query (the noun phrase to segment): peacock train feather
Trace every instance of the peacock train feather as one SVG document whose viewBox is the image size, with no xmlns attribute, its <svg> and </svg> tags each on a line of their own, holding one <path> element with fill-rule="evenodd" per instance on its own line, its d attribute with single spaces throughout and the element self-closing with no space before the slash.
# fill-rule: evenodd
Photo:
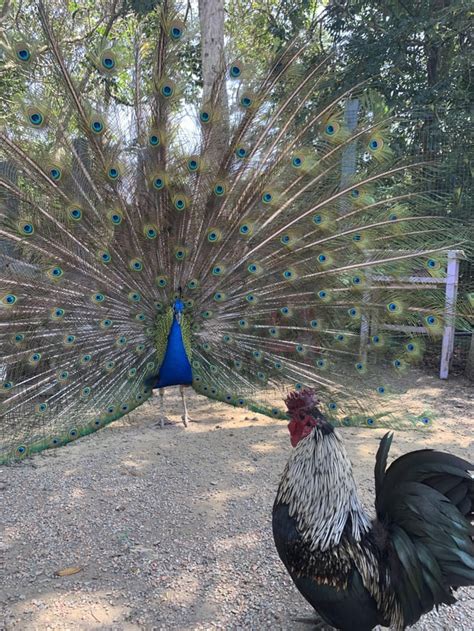
<svg viewBox="0 0 474 631">
<path fill-rule="evenodd" d="M 347 89 L 335 80 L 333 55 L 308 64 L 305 35 L 291 43 L 258 71 L 233 58 L 205 99 L 198 78 L 185 78 L 181 70 L 187 34 L 186 16 L 168 2 L 145 19 L 129 18 L 134 44 L 132 67 L 125 67 L 119 38 L 106 28 L 99 42 L 64 34 L 62 8 L 50 9 L 41 0 L 25 7 L 2 32 L 6 74 L 21 80 L 20 99 L 6 99 L 0 170 L 2 209 L 0 219 L 0 304 L 2 460 L 7 460 L 67 442 L 104 426 L 144 403 L 159 384 L 188 383 L 207 397 L 281 418 L 286 414 L 279 406 L 281 390 L 315 387 L 333 424 L 394 425 L 403 419 L 423 426 L 431 418 L 406 415 L 392 403 L 397 378 L 423 357 L 423 342 L 414 335 L 382 330 L 361 347 L 361 330 L 371 318 L 394 324 L 425 325 L 433 337 L 443 328 L 442 298 L 435 286 L 405 284 L 405 277 L 443 273 L 438 262 L 453 240 L 445 219 L 438 213 L 432 166 L 415 157 L 401 157 L 392 138 L 403 131 L 403 120 L 390 113 L 367 83 Z M 348 126 L 345 113 L 350 102 L 359 108 L 357 124 Z M 350 151 L 354 157 L 354 170 L 341 177 L 341 163 Z M 158 22 L 159 36 L 151 39 L 148 19 Z M 224 92 L 230 105 L 225 113 L 221 106 Z M 371 291 L 374 277 L 385 279 Z"/>
</svg>

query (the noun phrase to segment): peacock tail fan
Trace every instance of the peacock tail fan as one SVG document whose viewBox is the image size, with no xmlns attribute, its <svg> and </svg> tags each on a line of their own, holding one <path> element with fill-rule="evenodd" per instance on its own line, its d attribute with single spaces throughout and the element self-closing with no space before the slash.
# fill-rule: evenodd
<svg viewBox="0 0 474 631">
<path fill-rule="evenodd" d="M 214 399 L 283 419 L 282 391 L 315 387 L 332 422 L 349 425 L 426 425 L 430 417 L 407 414 L 393 403 L 407 381 L 406 375 L 423 357 L 425 333 L 439 337 L 444 327 L 443 284 L 408 279 L 443 278 L 446 248 L 456 246 L 455 230 L 442 215 L 443 198 L 436 193 L 436 169 L 415 155 L 401 156 L 396 138 L 405 131 L 409 117 L 393 115 L 366 81 L 347 89 L 335 72 L 336 53 L 320 58 L 304 33 L 257 69 L 233 57 L 229 47 L 228 66 L 205 99 L 200 77 L 181 72 L 186 47 L 196 41 L 189 19 L 169 2 L 144 15 L 130 15 L 117 34 L 112 26 L 84 34 L 64 5 L 50 10 L 40 0 L 7 17 L 2 37 L 6 76 L 16 77 L 20 98 L 8 100 L 2 141 L 0 242 L 1 246 L 0 301 L 2 458 L 6 460 L 67 442 L 95 430 L 129 412 L 149 398 L 167 350 L 167 341 L 179 300 L 182 338 L 196 391 Z M 134 54 L 121 48 L 120 35 L 126 36 Z M 356 122 L 348 120 L 347 112 L 356 106 Z"/>
</svg>

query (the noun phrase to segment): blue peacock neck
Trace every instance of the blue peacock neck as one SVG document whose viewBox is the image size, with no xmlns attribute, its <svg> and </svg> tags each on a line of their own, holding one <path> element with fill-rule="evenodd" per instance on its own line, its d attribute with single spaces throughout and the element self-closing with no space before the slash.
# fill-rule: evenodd
<svg viewBox="0 0 474 631">
<path fill-rule="evenodd" d="M 159 369 L 158 375 L 152 387 L 159 388 L 176 385 L 191 385 L 193 380 L 192 369 L 190 361 L 190 353 L 189 348 L 187 351 L 185 338 L 188 332 L 188 323 L 184 311 L 184 304 L 180 299 L 176 299 L 172 306 L 171 326 L 169 326 L 169 316 L 162 316 L 167 318 L 167 336 L 166 340 L 157 340 L 165 342 L 164 350 L 157 348 L 157 352 L 162 358 Z M 163 331 L 162 325 L 157 331 Z M 157 337 L 162 337 L 159 332 Z M 163 320 L 160 320 L 160 324 L 163 324 Z"/>
</svg>

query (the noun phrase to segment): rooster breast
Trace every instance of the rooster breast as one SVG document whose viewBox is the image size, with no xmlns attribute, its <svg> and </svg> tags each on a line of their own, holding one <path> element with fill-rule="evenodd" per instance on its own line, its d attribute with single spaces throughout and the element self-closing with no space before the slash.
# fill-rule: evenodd
<svg viewBox="0 0 474 631">
<path fill-rule="evenodd" d="M 381 615 L 374 598 L 365 587 L 358 567 L 364 567 L 366 571 L 373 567 L 374 557 L 369 536 L 365 536 L 359 544 L 344 534 L 339 544 L 323 552 L 311 550 L 309 544 L 305 542 L 297 526 L 297 518 L 290 516 L 288 504 L 275 503 L 273 510 L 273 534 L 278 553 L 294 583 L 300 592 L 326 623 L 344 631 L 369 631 L 379 624 L 388 627 L 388 622 Z M 374 575 L 374 580 L 377 584 L 378 580 Z"/>
</svg>

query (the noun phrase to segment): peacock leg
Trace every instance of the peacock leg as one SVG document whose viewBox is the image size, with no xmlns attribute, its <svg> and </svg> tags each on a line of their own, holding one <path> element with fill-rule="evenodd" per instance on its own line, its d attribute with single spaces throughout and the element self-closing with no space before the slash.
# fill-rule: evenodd
<svg viewBox="0 0 474 631">
<path fill-rule="evenodd" d="M 184 412 L 181 418 L 185 427 L 187 427 L 189 422 L 193 420 L 189 417 L 186 404 L 184 386 L 180 384 L 180 390 L 181 398 L 183 406 L 183 410 Z"/>
<path fill-rule="evenodd" d="M 160 424 L 161 428 L 164 428 L 165 421 L 164 410 L 164 388 L 159 388 L 160 404 Z"/>
</svg>

